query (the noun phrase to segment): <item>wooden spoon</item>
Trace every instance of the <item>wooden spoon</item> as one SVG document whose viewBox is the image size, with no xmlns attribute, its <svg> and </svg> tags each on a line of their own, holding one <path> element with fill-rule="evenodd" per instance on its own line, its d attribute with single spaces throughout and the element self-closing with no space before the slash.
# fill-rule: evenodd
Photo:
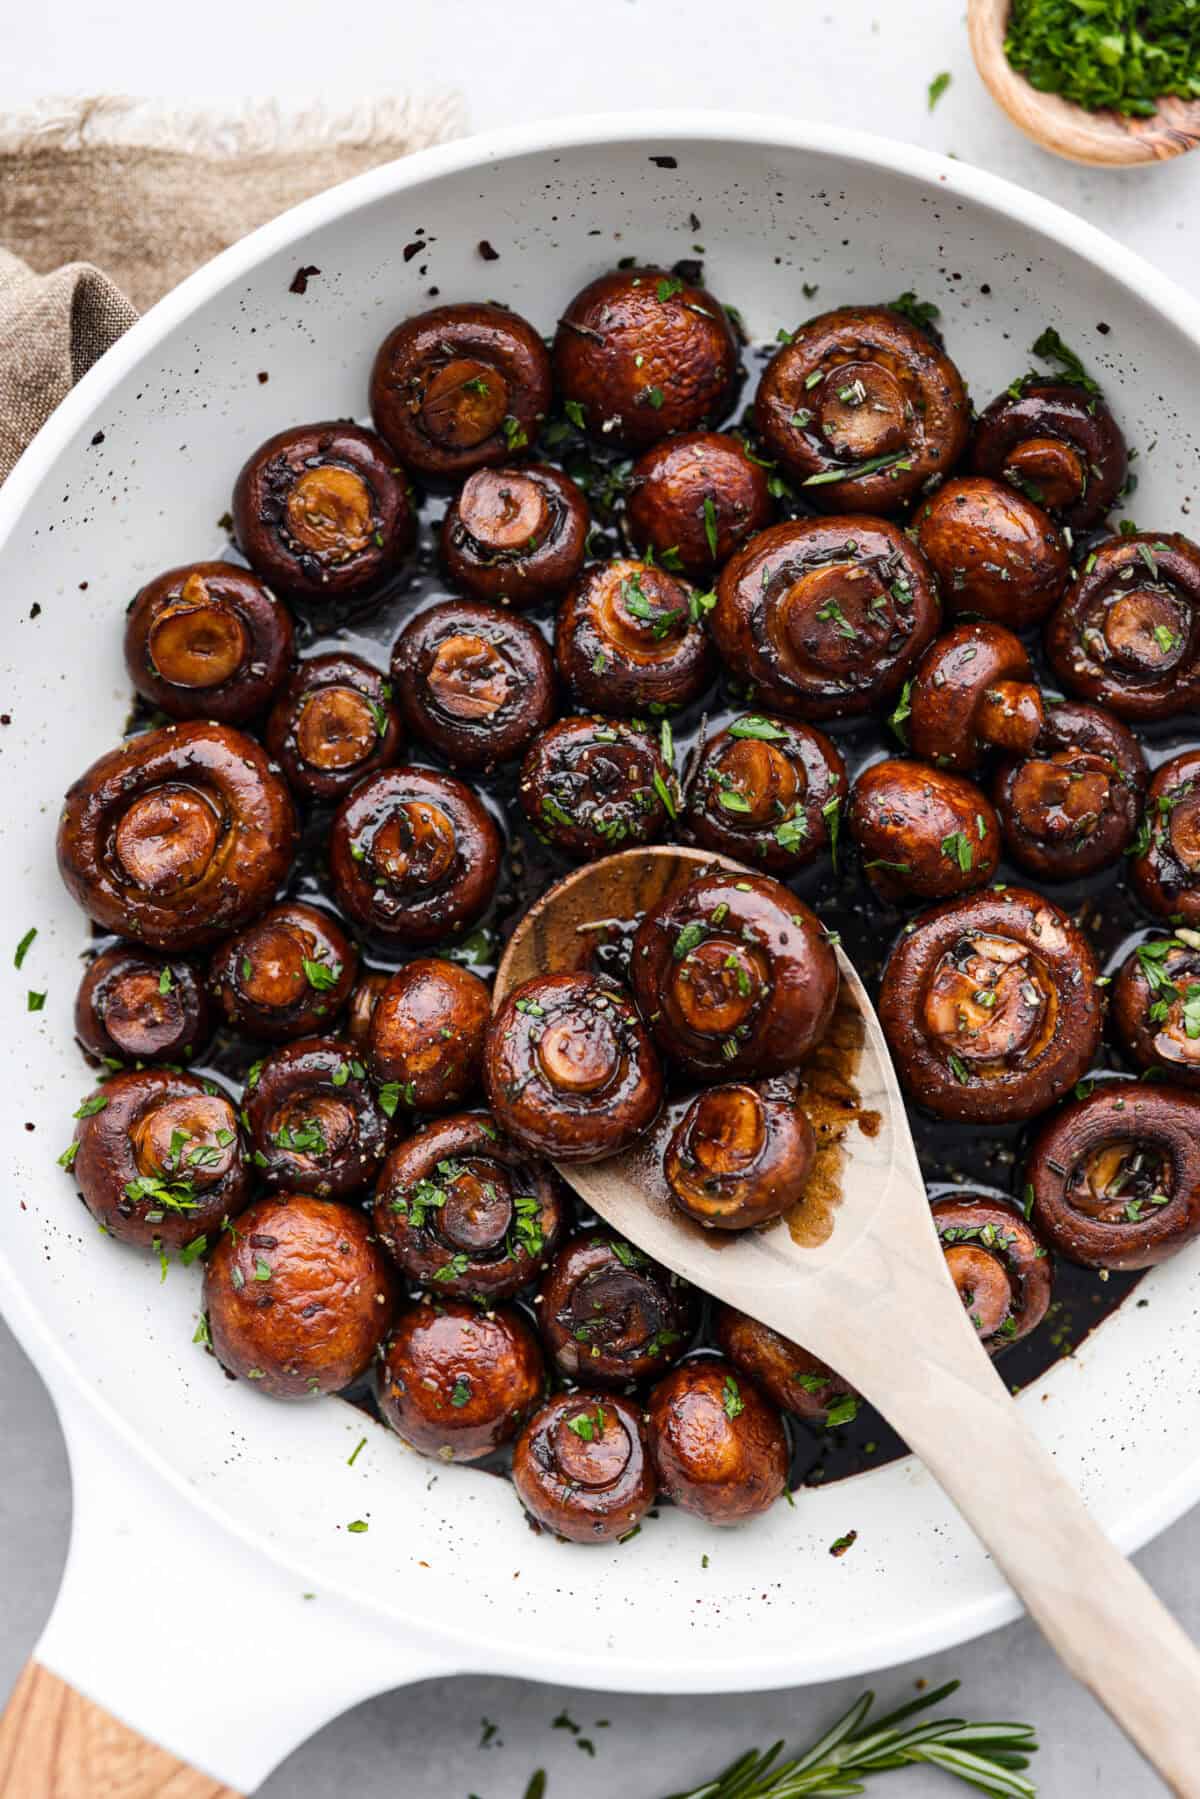
<svg viewBox="0 0 1200 1799">
<path fill-rule="evenodd" d="M 1169 159 L 1200 145 L 1200 101 L 1163 96 L 1153 117 L 1133 119 L 1109 110 L 1092 112 L 1053 94 L 1040 92 L 1010 65 L 1003 51 L 1011 0 L 968 0 L 968 29 L 972 52 L 981 77 L 998 103 L 1020 129 L 1045 148 L 1074 161 L 1095 166 L 1129 167 Z"/>
<path fill-rule="evenodd" d="M 859 1015 L 861 1043 L 853 1078 L 861 1121 L 845 1134 L 839 1196 L 817 1230 L 784 1224 L 742 1233 L 705 1231 L 671 1206 L 660 1174 L 639 1148 L 595 1165 L 562 1164 L 559 1171 L 594 1211 L 643 1251 L 698 1286 L 818 1354 L 864 1393 L 927 1465 L 987 1546 L 1064 1663 L 1092 1690 L 1177 1795 L 1200 1796 L 1200 1654 L 1142 1579 L 1109 1541 L 1028 1427 L 970 1323 L 939 1246 L 895 1074 L 877 1017 L 854 967 L 839 949 L 843 1003 Z M 517 928 L 496 974 L 496 1001 L 533 976 L 578 968 L 586 958 L 588 933 L 604 920 L 631 920 L 714 864 L 736 869 L 728 859 L 677 846 L 654 846 L 622 852 L 576 871 L 548 891 Z"/>
</svg>

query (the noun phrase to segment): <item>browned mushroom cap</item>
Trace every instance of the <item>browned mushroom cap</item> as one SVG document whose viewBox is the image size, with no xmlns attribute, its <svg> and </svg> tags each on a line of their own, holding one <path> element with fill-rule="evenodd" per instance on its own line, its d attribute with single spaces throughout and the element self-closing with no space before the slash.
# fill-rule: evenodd
<svg viewBox="0 0 1200 1799">
<path fill-rule="evenodd" d="M 1149 787 L 1142 827 L 1130 866 L 1131 879 L 1141 901 L 1152 913 L 1193 926 L 1200 925 L 1200 751 L 1192 750 L 1173 757 L 1157 769 Z"/>
<path fill-rule="evenodd" d="M 1116 719 L 1095 708 L 1071 702 L 1049 706 L 1043 731 L 1029 757 L 1007 761 L 996 774 L 995 799 L 1009 853 L 1019 866 L 1042 878 L 1063 879 L 1085 875 L 1119 860 L 1134 840 L 1147 774 L 1144 752 L 1130 731 Z"/>
<path fill-rule="evenodd" d="M 521 1315 L 510 1307 L 482 1312 L 468 1301 L 441 1299 L 409 1306 L 399 1314 L 376 1371 L 376 1395 L 384 1419 L 413 1450 L 447 1462 L 471 1462 L 479 1459 L 513 1439 L 541 1397 L 543 1366 L 537 1339 Z"/>
<path fill-rule="evenodd" d="M 661 269 L 643 268 L 604 274 L 577 294 L 561 317 L 554 343 L 554 368 L 560 395 L 570 407 L 579 409 L 579 420 L 590 435 L 616 446 L 640 449 L 672 433 L 693 430 L 718 421 L 733 404 L 740 376 L 736 341 L 724 310 L 709 292 Z"/>
<path fill-rule="evenodd" d="M 952 470 L 966 446 L 970 409 L 960 373 L 932 338 L 889 307 L 849 308 L 833 310 L 800 326 L 764 370 L 755 401 L 755 420 L 770 452 L 800 483 L 806 497 L 828 512 L 896 514 L 928 484 Z"/>
<path fill-rule="evenodd" d="M 770 877 L 715 873 L 701 877 L 646 912 L 635 938 L 630 967 L 635 995 L 661 1049 L 690 1071 L 711 1079 L 776 1074 L 795 1067 L 823 1036 L 832 1018 L 839 982 L 836 957 L 815 915 L 781 884 Z"/>
<path fill-rule="evenodd" d="M 1200 937 L 1186 927 L 1179 936 L 1146 940 L 1137 946 L 1122 966 L 1114 986 L 1112 1011 L 1120 1040 L 1139 1067 L 1164 1071 L 1173 1081 L 1200 1086 Z"/>
<path fill-rule="evenodd" d="M 733 673 L 751 684 L 769 706 L 788 714 L 819 720 L 862 714 L 897 691 L 938 628 L 939 611 L 932 575 L 923 557 L 903 532 L 879 518 L 798 519 L 770 527 L 751 540 L 723 567 L 710 626 L 723 658 Z"/>
<path fill-rule="evenodd" d="M 781 1418 L 754 1387 L 721 1358 L 695 1358 L 673 1369 L 653 1388 L 648 1405 L 649 1438 L 661 1492 L 680 1507 L 718 1525 L 735 1524 L 765 1511 L 784 1493 L 788 1466 L 788 1445 Z"/>
<path fill-rule="evenodd" d="M 111 1236 L 135 1245 L 176 1249 L 216 1232 L 224 1219 L 239 1214 L 250 1196 L 250 1179 L 232 1100 L 212 1082 L 187 1074 L 155 1069 L 126 1072 L 112 1077 L 78 1108 L 73 1155 L 66 1159 L 89 1211 Z"/>
<path fill-rule="evenodd" d="M 582 860 L 662 837 L 679 811 L 680 795 L 674 774 L 651 733 L 617 719 L 573 717 L 561 720 L 534 740 L 522 764 L 518 793 L 531 828 L 565 854 Z"/>
<path fill-rule="evenodd" d="M 338 800 L 365 775 L 395 762 L 402 749 L 400 723 L 389 682 L 376 669 L 352 654 L 330 653 L 312 657 L 300 663 L 269 714 L 264 739 L 272 755 L 278 760 L 293 790 L 304 798 Z"/>
<path fill-rule="evenodd" d="M 911 682 L 909 738 L 914 754 L 941 767 L 970 772 L 991 747 L 1016 755 L 1028 755 L 1046 722 L 1042 695 L 1033 683 L 1031 662 L 1019 640 L 1004 627 L 985 621 L 960 624 L 943 635 L 926 651 Z"/>
<path fill-rule="evenodd" d="M 744 714 L 703 745 L 688 775 L 684 838 L 779 873 L 794 871 L 819 855 L 831 842 L 831 824 L 846 793 L 846 769 L 839 751 L 821 731 L 800 723 L 754 714 Z"/>
<path fill-rule="evenodd" d="M 1092 1063 L 1100 1038 L 1102 1017 L 1095 962 L 1089 943 L 1064 912 L 1033 892 L 1011 888 L 981 893 L 937 907 L 906 928 L 889 957 L 880 988 L 879 1015 L 903 1084 L 916 1100 L 940 1117 L 994 1123 L 1031 1118 L 1069 1090 Z"/>
<path fill-rule="evenodd" d="M 858 1413 L 859 1393 L 825 1362 L 755 1319 L 723 1304 L 716 1309 L 715 1336 L 721 1351 L 781 1409 L 808 1422 L 833 1428 L 852 1422 Z"/>
<path fill-rule="evenodd" d="M 375 1007 L 390 978 L 390 974 L 386 971 L 368 968 L 360 968 L 359 976 L 351 993 L 345 1020 L 344 1035 L 364 1057 L 369 1044 L 371 1022 Z"/>
<path fill-rule="evenodd" d="M 863 857 L 862 865 L 874 887 L 885 897 L 896 898 L 906 894 L 928 899 L 953 897 L 986 885 L 994 878 L 1000 855 L 1000 831 L 996 813 L 983 793 L 965 778 L 906 759 L 886 759 L 861 773 L 852 791 L 846 821 Z"/>
<path fill-rule="evenodd" d="M 291 428 L 270 438 L 249 457 L 235 483 L 232 510 L 236 540 L 253 568 L 265 579 L 296 598 L 338 600 L 360 595 L 381 583 L 398 568 L 416 540 L 416 518 L 406 474 L 378 436 L 351 423 L 333 421 Z"/>
<path fill-rule="evenodd" d="M 979 614 L 1019 632 L 1043 620 L 1061 594 L 1071 573 L 1067 543 L 1047 513 L 1005 482 L 971 475 L 946 482 L 932 498 L 920 505 L 916 518 L 917 542 L 937 577 L 943 601 L 951 614 Z"/>
<path fill-rule="evenodd" d="M 1102 396 L 1078 384 L 1027 376 L 989 404 L 977 424 L 971 459 L 976 472 L 1004 479 L 1077 532 L 1097 524 L 1107 513 L 1126 483 L 1127 455 L 1123 436 Z"/>
<path fill-rule="evenodd" d="M 423 957 L 409 963 L 389 977 L 374 1008 L 369 1034 L 369 1067 L 376 1082 L 397 1085 L 403 1092 L 406 1104 L 422 1112 L 443 1111 L 471 1097 L 480 1086 L 484 1043 L 492 1011 L 488 986 L 468 969 L 447 960 Z"/>
<path fill-rule="evenodd" d="M 1092 552 L 1046 626 L 1045 644 L 1050 664 L 1068 690 L 1131 721 L 1170 718 L 1200 705 L 1200 548 L 1182 535 L 1141 532 L 1107 540 Z"/>
<path fill-rule="evenodd" d="M 204 1300 L 212 1349 L 225 1369 L 275 1399 L 298 1399 L 338 1391 L 366 1374 L 389 1328 L 396 1298 L 396 1280 L 360 1211 L 294 1192 L 257 1200 L 242 1216 L 236 1231 L 223 1233 L 205 1269 Z"/>
<path fill-rule="evenodd" d="M 672 1135 L 664 1156 L 664 1171 L 674 1201 L 682 1211 L 701 1224 L 718 1229 L 739 1230 L 760 1225 L 786 1212 L 801 1199 L 816 1155 L 815 1133 L 793 1095 L 739 1083 L 710 1088 L 694 1098 Z"/>
<path fill-rule="evenodd" d="M 525 1426 L 513 1451 L 512 1479 L 520 1501 L 532 1518 L 561 1538 L 581 1544 L 619 1540 L 635 1529 L 654 1501 L 656 1480 L 640 1406 L 621 1396 L 582 1391 L 552 1397 Z"/>
<path fill-rule="evenodd" d="M 564 1190 L 553 1169 L 504 1137 L 487 1113 L 462 1113 L 432 1123 L 402 1143 L 388 1158 L 374 1197 L 374 1220 L 378 1237 L 406 1273 L 433 1292 L 492 1301 L 510 1296 L 539 1275 L 562 1236 L 569 1210 Z"/>
<path fill-rule="evenodd" d="M 382 771 L 362 782 L 340 805 L 330 833 L 330 866 L 339 903 L 350 916 L 379 936 L 417 944 L 436 943 L 479 917 L 489 903 L 499 875 L 502 852 L 500 832 L 480 797 L 456 778 L 413 766 Z"/>
<path fill-rule="evenodd" d="M 399 637 L 392 655 L 392 676 L 410 732 L 438 750 L 455 767 L 487 769 L 518 756 L 539 730 L 549 724 L 556 710 L 553 660 L 543 637 L 531 623 L 488 604 L 453 600 L 440 603 L 415 616 Z"/>
<path fill-rule="evenodd" d="M 702 692 L 712 679 L 714 660 L 711 645 L 700 624 L 692 590 L 666 571 L 644 562 L 622 559 L 588 566 L 558 612 L 555 643 L 557 666 L 578 705 L 607 713 L 630 715 L 682 706 Z"/>
<path fill-rule="evenodd" d="M 244 1114 L 254 1148 L 254 1161 L 268 1186 L 323 1198 L 340 1197 L 364 1187 L 373 1179 L 388 1147 L 388 1117 L 367 1081 L 366 1070 L 349 1042 L 331 1038 L 308 1038 L 286 1045 L 252 1068 L 247 1080 Z"/>
<path fill-rule="evenodd" d="M 537 1298 L 537 1314 L 543 1341 L 559 1373 L 568 1380 L 606 1385 L 656 1377 L 684 1354 L 697 1326 L 700 1298 L 690 1285 L 603 1226 L 576 1236 L 561 1248 L 542 1281 Z"/>
<path fill-rule="evenodd" d="M 231 1026 L 268 1041 L 283 1041 L 320 1031 L 341 1008 L 351 992 L 357 969 L 357 952 L 334 916 L 303 902 L 290 901 L 274 908 L 230 939 L 214 956 L 210 976 L 213 992 Z"/>
<path fill-rule="evenodd" d="M 967 1193 L 938 1201 L 930 1209 L 952 1280 L 981 1340 L 992 1355 L 1026 1336 L 1043 1320 L 1050 1303 L 1053 1283 L 1052 1264 L 1037 1233 L 1018 1208 L 1004 1199 Z"/>
<path fill-rule="evenodd" d="M 1086 1267 L 1140 1269 L 1168 1259 L 1200 1232 L 1200 1097 L 1155 1085 L 1112 1081 L 1048 1119 L 1035 1140 L 1025 1172 L 1033 1219 L 1042 1234 L 1060 1254 Z"/>
<path fill-rule="evenodd" d="M 626 516 L 633 539 L 642 551 L 649 550 L 660 565 L 706 581 L 745 540 L 770 523 L 773 510 L 765 465 L 751 457 L 739 436 L 696 432 L 668 438 L 649 449 L 634 464 L 626 489 Z"/>
<path fill-rule="evenodd" d="M 524 318 L 493 302 L 441 306 L 407 320 L 391 332 L 378 351 L 371 376 L 370 405 L 376 427 L 407 466 L 427 476 L 449 478 L 482 467 L 500 465 L 535 442 L 551 398 L 550 358 L 540 336 Z"/>
<path fill-rule="evenodd" d="M 286 675 L 292 658 L 294 632 L 289 612 L 252 572 L 224 562 L 201 562 L 169 570 L 140 589 L 128 613 L 125 628 L 125 662 L 135 690 L 173 719 L 198 718 L 233 724 L 243 723 L 263 710 Z"/>
<path fill-rule="evenodd" d="M 470 476 L 447 510 L 441 530 L 441 557 L 449 580 L 477 599 L 520 608 L 561 593 L 576 576 L 583 563 L 589 525 L 587 503 L 576 483 L 558 469 L 537 465 L 521 468 L 482 469 Z"/>
<path fill-rule="evenodd" d="M 65 885 L 89 916 L 108 929 L 165 950 L 189 949 L 213 942 L 263 910 L 288 872 L 297 838 L 296 818 L 288 790 L 256 742 L 233 728 L 199 721 L 143 732 L 102 757 L 68 790 L 58 830 L 58 863 Z"/>
<path fill-rule="evenodd" d="M 210 1008 L 206 989 L 191 962 L 158 956 L 132 945 L 119 945 L 97 956 L 90 964 L 78 990 L 75 1008 L 75 1034 L 86 1053 L 104 1060 L 146 1063 L 187 1061 L 207 1042 L 210 1032 Z"/>
<path fill-rule="evenodd" d="M 555 1160 L 588 1161 L 615 1154 L 635 1141 L 656 1118 L 662 1100 L 662 1076 L 655 1050 L 629 998 L 609 982 L 586 973 L 565 973 L 532 979 L 512 991 L 498 1007 L 486 1044 L 484 1072 L 491 1108 L 502 1127 L 520 1143 Z"/>
</svg>

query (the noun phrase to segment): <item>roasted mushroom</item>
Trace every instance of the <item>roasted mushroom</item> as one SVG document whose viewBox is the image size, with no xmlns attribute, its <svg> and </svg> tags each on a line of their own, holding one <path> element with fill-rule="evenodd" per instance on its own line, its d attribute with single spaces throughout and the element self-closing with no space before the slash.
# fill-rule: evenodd
<svg viewBox="0 0 1200 1799">
<path fill-rule="evenodd" d="M 371 1022 L 376 1004 L 390 978 L 388 971 L 360 967 L 359 976 L 351 993 L 344 1025 L 344 1034 L 361 1056 L 365 1056 L 369 1043 Z"/>
<path fill-rule="evenodd" d="M 181 958 L 157 956 L 134 945 L 119 945 L 98 955 L 89 965 L 78 991 L 75 1007 L 75 1032 L 86 1053 L 107 1062 L 186 1063 L 207 1041 L 210 1034 L 210 1007 L 206 988 L 193 964 Z"/>
<path fill-rule="evenodd" d="M 1052 1264 L 1036 1232 L 1019 1209 L 1006 1200 L 984 1195 L 964 1194 L 934 1202 L 932 1216 L 950 1275 L 973 1325 L 988 1351 L 994 1354 L 1028 1335 L 1045 1318 L 1053 1290 Z"/>
<path fill-rule="evenodd" d="M 988 884 L 995 875 L 1000 856 L 1000 832 L 996 813 L 983 793 L 964 777 L 905 759 L 888 759 L 870 767 L 858 777 L 850 798 L 846 823 L 862 854 L 862 865 L 875 889 L 887 899 L 909 895 L 925 899 L 952 898 Z"/>
<path fill-rule="evenodd" d="M 287 1192 L 311 1194 L 321 1198 L 342 1197 L 371 1183 L 387 1151 L 389 1126 L 386 1112 L 370 1087 L 364 1065 L 349 1042 L 332 1038 L 309 1038 L 291 1042 L 251 1068 L 247 1081 L 244 1114 L 254 1148 L 254 1161 L 267 1185 Z"/>
<path fill-rule="evenodd" d="M 286 787 L 256 742 L 233 728 L 199 721 L 146 731 L 100 758 L 68 791 L 58 827 L 58 862 L 64 883 L 86 913 L 105 928 L 167 951 L 189 949 L 213 942 L 263 910 L 288 872 L 297 838 L 296 816 Z"/>
<path fill-rule="evenodd" d="M 1132 721 L 1158 720 L 1195 710 L 1200 701 L 1200 548 L 1181 534 L 1136 532 L 1107 540 L 1093 551 L 1046 625 L 1046 652 L 1053 669 L 1069 691 Z"/>
<path fill-rule="evenodd" d="M 541 1397 L 543 1367 L 537 1340 L 519 1311 L 504 1307 L 483 1312 L 469 1302 L 447 1299 L 410 1305 L 400 1312 L 376 1370 L 376 1395 L 384 1419 L 412 1449 L 448 1463 L 476 1461 L 513 1439 Z"/>
<path fill-rule="evenodd" d="M 1074 531 L 1082 531 L 1101 522 L 1126 484 L 1127 454 L 1122 434 L 1102 396 L 1090 385 L 1026 375 L 989 404 L 978 421 L 971 454 L 972 466 L 978 473 L 1004 479 Z"/>
<path fill-rule="evenodd" d="M 449 479 L 479 468 L 500 465 L 535 442 L 551 399 L 551 361 L 540 336 L 524 318 L 496 303 L 466 303 L 438 307 L 409 319 L 389 333 L 376 355 L 370 383 L 370 405 L 375 425 L 406 466 L 426 476 Z"/>
<path fill-rule="evenodd" d="M 966 446 L 970 409 L 960 373 L 931 336 L 889 307 L 839 308 L 802 324 L 766 366 L 756 395 L 755 420 L 770 453 L 801 484 L 805 496 L 826 511 L 891 515 L 902 510 L 911 499 L 954 467 Z"/>
<path fill-rule="evenodd" d="M 822 1360 L 765 1325 L 725 1304 L 718 1306 L 714 1332 L 720 1349 L 776 1406 L 806 1422 L 832 1428 L 851 1423 L 858 1413 L 859 1393 Z"/>
<path fill-rule="evenodd" d="M 908 737 L 914 754 L 941 767 L 970 773 L 991 748 L 1019 756 L 1029 755 L 1045 724 L 1045 704 L 1033 680 L 1032 666 L 1020 641 L 1004 627 L 987 621 L 960 624 L 937 639 L 924 654 L 906 694 Z"/>
<path fill-rule="evenodd" d="M 365 1375 L 389 1329 L 396 1296 L 396 1280 L 360 1211 L 294 1192 L 257 1200 L 239 1219 L 237 1230 L 222 1233 L 205 1269 L 204 1296 L 209 1338 L 216 1357 L 229 1373 L 255 1383 L 259 1391 L 277 1399 L 300 1399 L 338 1391 Z"/>
<path fill-rule="evenodd" d="M 751 456 L 739 436 L 697 432 L 675 435 L 656 444 L 635 461 L 626 486 L 626 516 L 633 541 L 644 554 L 647 550 L 661 567 L 707 581 L 743 542 L 771 522 L 773 508 L 765 465 Z"/>
<path fill-rule="evenodd" d="M 605 274 L 578 292 L 561 317 L 554 343 L 554 367 L 558 388 L 567 409 L 590 435 L 618 447 L 641 449 L 675 432 L 695 430 L 719 421 L 733 404 L 740 376 L 736 340 L 723 308 L 705 289 L 660 269 L 647 267 Z"/>
<path fill-rule="evenodd" d="M 681 1364 L 656 1383 L 648 1403 L 649 1438 L 661 1492 L 682 1508 L 716 1525 L 735 1524 L 766 1511 L 785 1490 L 789 1458 L 787 1440 L 780 1415 L 728 1361 L 706 1356 Z"/>
<path fill-rule="evenodd" d="M 664 1172 L 675 1204 L 694 1221 L 712 1228 L 735 1230 L 761 1225 L 783 1214 L 800 1201 L 815 1159 L 817 1141 L 811 1125 L 792 1093 L 740 1084 L 711 1087 L 693 1099 L 671 1137 L 664 1158 Z"/>
<path fill-rule="evenodd" d="M 994 794 L 1006 845 L 1016 864 L 1042 879 L 1074 879 L 1112 864 L 1125 854 L 1134 840 L 1147 776 L 1145 756 L 1135 737 L 1118 720 L 1093 707 L 1067 701 L 1047 708 L 1043 730 L 1028 756 L 1007 761 L 997 772 Z"/>
<path fill-rule="evenodd" d="M 794 520 L 773 526 L 753 537 L 722 569 L 710 626 L 724 661 L 771 709 L 813 720 L 858 716 L 894 695 L 938 630 L 939 611 L 932 574 L 920 552 L 900 529 L 878 518 L 848 517 Z"/>
<path fill-rule="evenodd" d="M 1100 1040 L 1102 1017 L 1095 961 L 1088 941 L 1064 912 L 1034 892 L 1012 888 L 976 894 L 938 907 L 920 916 L 900 937 L 884 967 L 878 1013 L 903 1085 L 915 1100 L 942 1118 L 994 1123 L 1031 1118 L 1069 1091 L 1091 1064 Z"/>
<path fill-rule="evenodd" d="M 775 1074 L 792 1069 L 823 1036 L 832 1018 L 839 982 L 836 957 L 816 916 L 785 887 L 771 877 L 715 872 L 700 877 L 647 911 L 635 936 L 630 970 L 637 1003 L 661 1049 L 690 1072 L 711 1080 Z"/>
<path fill-rule="evenodd" d="M 202 562 L 169 570 L 141 588 L 129 610 L 125 627 L 125 662 L 133 686 L 151 704 L 175 719 L 198 718 L 239 725 L 264 710 L 286 675 L 292 658 L 294 633 L 290 613 L 253 573 L 226 562 Z"/>
<path fill-rule="evenodd" d="M 375 774 L 361 782 L 340 805 L 332 825 L 329 842 L 331 872 L 338 901 L 348 915 L 377 936 L 422 946 L 439 942 L 478 918 L 489 904 L 499 876 L 502 848 L 500 831 L 478 794 L 454 777 L 418 767 L 403 766 Z"/>
<path fill-rule="evenodd" d="M 1137 945 L 1120 969 L 1113 991 L 1113 1017 L 1120 1040 L 1140 1068 L 1165 1072 L 1173 1080 L 1188 1085 L 1200 1085 L 1200 938 L 1188 928 L 1181 935 L 1147 940 Z"/>
<path fill-rule="evenodd" d="M 373 1078 L 380 1084 L 395 1084 L 403 1093 L 406 1104 L 421 1112 L 444 1111 L 473 1096 L 480 1085 L 484 1042 L 491 1015 L 490 993 L 485 983 L 468 969 L 444 959 L 424 958 L 410 962 L 389 977 L 375 1004 L 370 1026 L 368 1061 Z"/>
<path fill-rule="evenodd" d="M 239 547 L 259 576 L 297 599 L 345 601 L 377 587 L 398 569 L 416 539 L 416 518 L 406 474 L 376 434 L 341 420 L 287 429 L 267 440 L 246 460 L 235 485 L 232 508 L 234 531 Z"/>
<path fill-rule="evenodd" d="M 1035 1226 L 1059 1253 L 1087 1268 L 1138 1269 L 1166 1260 L 1200 1233 L 1200 1098 L 1163 1087 L 1132 1082 L 1107 1082 L 1088 1097 L 1070 1105 L 1048 1120 L 1037 1136 L 1024 1171 Z"/>
<path fill-rule="evenodd" d="M 599 717 L 562 719 L 534 740 L 522 764 L 518 794 L 530 826 L 567 856 L 585 860 L 662 837 L 679 812 L 680 798 L 674 773 L 654 737 L 646 730 L 623 721 Z"/>
<path fill-rule="evenodd" d="M 1190 750 L 1170 758 L 1155 771 L 1147 795 L 1145 811 L 1130 865 L 1132 883 L 1143 904 L 1154 914 L 1191 926 L 1200 925 L 1200 751 Z"/>
<path fill-rule="evenodd" d="M 403 749 L 400 723 L 389 682 L 366 662 L 350 654 L 330 653 L 308 658 L 298 666 L 269 714 L 263 741 L 279 762 L 292 789 L 304 799 L 338 800 L 363 777 L 395 762 Z"/>
<path fill-rule="evenodd" d="M 415 615 L 398 639 L 392 655 L 392 676 L 409 731 L 433 747 L 454 767 L 486 770 L 520 755 L 537 732 L 549 724 L 556 711 L 553 661 L 544 638 L 531 623 L 495 607 L 472 601 L 446 601 Z"/>
<path fill-rule="evenodd" d="M 662 1100 L 662 1073 L 651 1041 L 628 996 L 609 982 L 586 973 L 563 973 L 529 980 L 512 991 L 497 1008 L 485 1051 L 485 1080 L 491 1108 L 502 1128 L 520 1143 L 555 1160 L 590 1161 L 618 1153 L 637 1139 L 656 1118 Z"/>
<path fill-rule="evenodd" d="M 588 530 L 588 508 L 581 490 L 567 475 L 549 466 L 483 468 L 470 476 L 446 512 L 441 531 L 441 562 L 450 581 L 477 599 L 518 609 L 558 595 L 573 581 L 583 564 Z"/>
<path fill-rule="evenodd" d="M 576 1543 L 606 1542 L 632 1532 L 653 1503 L 657 1485 L 640 1406 L 621 1396 L 580 1391 L 551 1397 L 525 1426 L 513 1451 L 512 1479 L 521 1503 L 533 1519 L 560 1537 Z"/>
<path fill-rule="evenodd" d="M 578 706 L 621 715 L 653 713 L 680 707 L 698 696 L 711 683 L 714 661 L 711 643 L 699 622 L 693 590 L 659 567 L 642 562 L 622 559 L 587 566 L 557 614 L 555 652 L 560 673 Z"/>
<path fill-rule="evenodd" d="M 976 475 L 949 480 L 919 508 L 916 517 L 917 542 L 938 579 L 940 593 L 949 613 L 979 615 L 1019 632 L 1042 621 L 1065 589 L 1071 571 L 1067 543 L 1049 515 L 1009 484 Z"/>
<path fill-rule="evenodd" d="M 347 1001 L 357 972 L 357 951 L 331 914 L 301 901 L 290 901 L 271 910 L 228 940 L 214 958 L 210 975 L 213 992 L 229 1024 L 257 1038 L 278 1042 L 321 1031 Z"/>
<path fill-rule="evenodd" d="M 817 729 L 798 722 L 745 713 L 703 744 L 687 776 L 683 835 L 687 840 L 781 874 L 792 872 L 813 860 L 830 846 L 838 813 L 846 792 L 846 771 L 842 757 L 830 739 Z"/>
<path fill-rule="evenodd" d="M 684 1354 L 696 1328 L 700 1303 L 694 1288 L 602 1225 L 575 1237 L 561 1248 L 543 1278 L 537 1298 L 537 1315 L 544 1344 L 559 1373 L 567 1380 L 603 1386 L 656 1377 Z"/>
</svg>

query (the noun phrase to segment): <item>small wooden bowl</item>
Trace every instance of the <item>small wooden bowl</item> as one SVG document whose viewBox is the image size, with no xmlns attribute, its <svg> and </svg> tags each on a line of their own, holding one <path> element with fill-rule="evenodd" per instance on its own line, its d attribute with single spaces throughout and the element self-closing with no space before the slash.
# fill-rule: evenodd
<svg viewBox="0 0 1200 1799">
<path fill-rule="evenodd" d="M 1072 161 L 1095 166 L 1129 167 L 1171 159 L 1200 145 L 1200 101 L 1163 97 L 1154 116 L 1133 119 L 1109 110 L 1092 112 L 1052 94 L 1040 92 L 1009 64 L 1003 49 L 1011 0 L 968 0 L 968 31 L 975 63 L 991 94 L 1016 125 L 1041 146 Z"/>
</svg>

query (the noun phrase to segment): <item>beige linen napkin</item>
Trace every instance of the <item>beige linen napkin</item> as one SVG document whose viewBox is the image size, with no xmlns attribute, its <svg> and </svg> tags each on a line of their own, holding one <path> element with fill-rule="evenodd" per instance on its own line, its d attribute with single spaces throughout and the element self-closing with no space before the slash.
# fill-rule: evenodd
<svg viewBox="0 0 1200 1799">
<path fill-rule="evenodd" d="M 371 167 L 462 131 L 461 109 L 455 96 L 438 96 L 421 103 L 386 99 L 335 113 L 321 107 L 288 110 L 276 104 L 249 105 L 230 115 L 186 111 L 118 97 L 49 103 L 0 125 L 0 481 L 40 425 L 73 385 L 148 305 L 223 248 L 295 203 Z"/>
</svg>

